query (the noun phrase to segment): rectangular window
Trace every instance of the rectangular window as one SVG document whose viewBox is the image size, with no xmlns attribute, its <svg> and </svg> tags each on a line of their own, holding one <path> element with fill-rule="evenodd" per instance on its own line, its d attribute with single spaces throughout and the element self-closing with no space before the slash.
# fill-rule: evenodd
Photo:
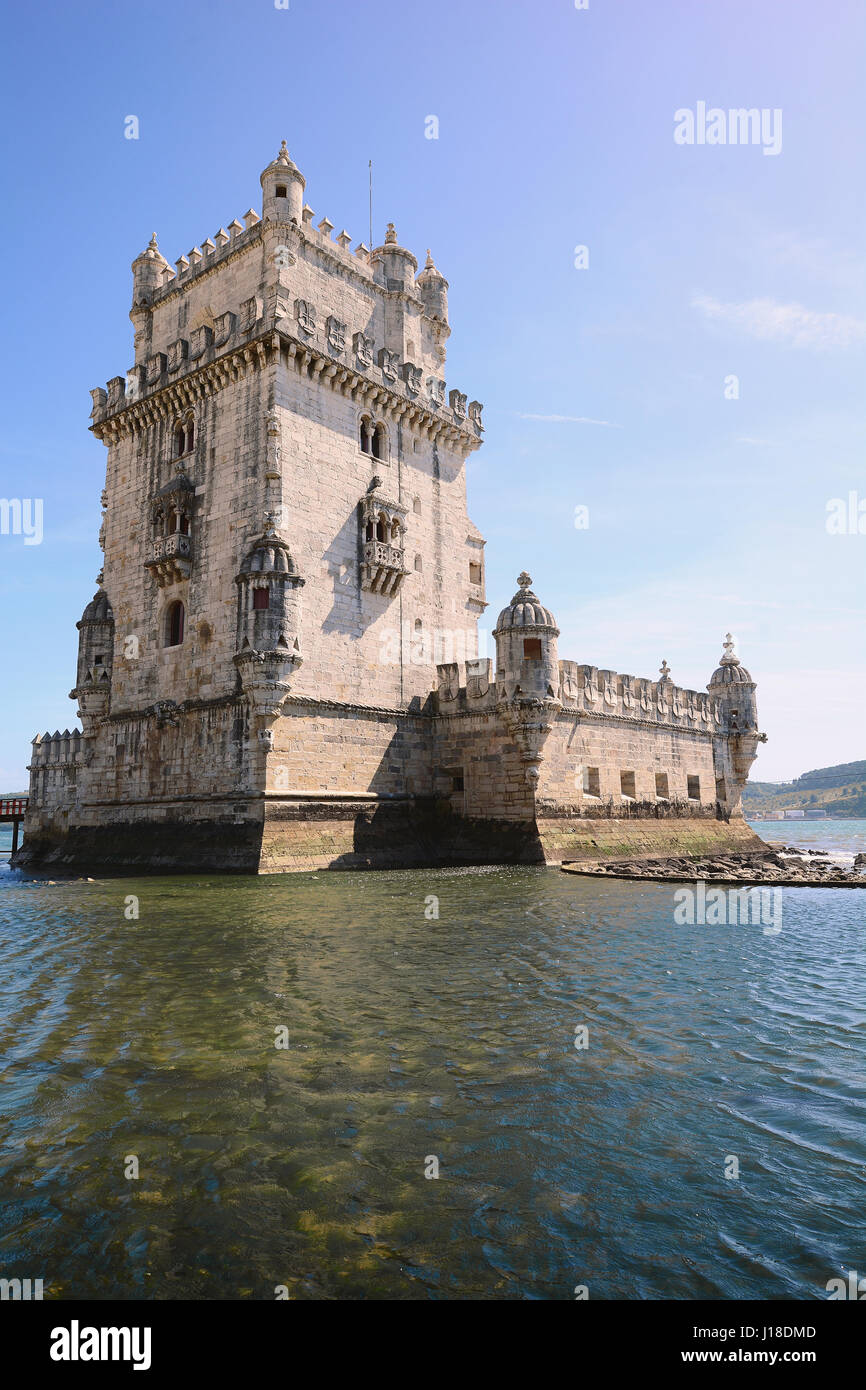
<svg viewBox="0 0 866 1390">
<path fill-rule="evenodd" d="M 525 662 L 532 661 L 540 661 L 542 656 L 541 643 L 541 639 L 537 638 L 526 638 L 523 643 L 523 659 Z"/>
<path fill-rule="evenodd" d="M 258 587 L 253 590 L 253 610 L 268 610 L 270 605 L 269 601 L 270 593 L 269 588 L 265 587 Z"/>
<path fill-rule="evenodd" d="M 701 795 L 700 784 L 700 780 L 699 776 L 690 776 L 687 777 L 687 789 L 688 799 L 699 801 Z"/>
<path fill-rule="evenodd" d="M 469 579 L 471 584 L 480 585 L 482 581 L 482 577 L 481 564 L 477 562 L 469 561 Z"/>
<path fill-rule="evenodd" d="M 655 789 L 657 799 L 667 799 L 669 796 L 669 787 L 667 774 L 659 773 L 655 773 Z"/>
<path fill-rule="evenodd" d="M 599 769 L 596 767 L 584 767 L 583 772 L 583 791 L 585 795 L 600 797 L 600 784 Z"/>
<path fill-rule="evenodd" d="M 620 777 L 621 785 L 621 793 L 623 798 L 632 799 L 636 799 L 636 792 L 635 775 L 634 771 L 621 771 Z"/>
</svg>

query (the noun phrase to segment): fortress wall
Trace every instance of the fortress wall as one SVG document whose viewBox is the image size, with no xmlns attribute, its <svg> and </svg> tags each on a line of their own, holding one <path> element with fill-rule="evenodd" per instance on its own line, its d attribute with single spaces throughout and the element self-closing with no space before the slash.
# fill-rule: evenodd
<svg viewBox="0 0 866 1390">
<path fill-rule="evenodd" d="M 597 813 L 606 803 L 623 804 L 621 774 L 632 772 L 635 784 L 634 803 L 657 803 L 656 773 L 667 777 L 669 801 L 694 811 L 714 809 L 716 801 L 712 735 L 686 729 L 674 729 L 632 721 L 571 716 L 564 710 L 556 721 L 545 744 L 538 790 L 538 799 L 575 807 L 580 815 Z M 598 770 L 599 796 L 588 796 L 583 789 L 584 769 Z M 689 800 L 688 777 L 699 777 L 700 800 Z"/>
<path fill-rule="evenodd" d="M 354 706 L 338 707 L 290 698 L 273 727 L 273 747 L 267 757 L 267 796 L 294 791 L 361 796 L 398 797 L 430 796 L 433 792 L 431 771 L 432 727 L 430 717 Z"/>
</svg>

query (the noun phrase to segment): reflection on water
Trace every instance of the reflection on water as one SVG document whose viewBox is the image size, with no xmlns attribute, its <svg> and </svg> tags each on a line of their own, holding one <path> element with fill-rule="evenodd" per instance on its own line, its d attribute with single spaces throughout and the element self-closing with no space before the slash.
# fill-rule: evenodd
<svg viewBox="0 0 866 1390">
<path fill-rule="evenodd" d="M 261 878 L 186 877 L 45 884 L 0 874 L 0 1276 L 43 1277 L 50 1297 L 268 1298 L 284 1283 L 293 1298 L 572 1298 L 575 1283 L 587 1283 L 592 1298 L 825 1298 L 826 1280 L 861 1259 L 865 1191 L 863 898 L 847 891 L 784 889 L 783 932 L 766 937 L 759 927 L 686 927 L 673 924 L 673 885 L 584 881 L 552 870 L 524 868 Z M 589 1049 L 574 1049 L 575 1026 L 589 1028 Z M 724 1178 L 727 1156 L 739 1158 L 740 1180 Z M 424 1178 L 427 1156 L 439 1157 L 440 1179 Z M 141 1164 L 138 1181 L 123 1177 L 131 1155 Z M 139 920 L 123 916 L 131 895 L 139 898 Z M 288 1049 L 274 1047 L 279 1027 L 288 1027 Z"/>
</svg>

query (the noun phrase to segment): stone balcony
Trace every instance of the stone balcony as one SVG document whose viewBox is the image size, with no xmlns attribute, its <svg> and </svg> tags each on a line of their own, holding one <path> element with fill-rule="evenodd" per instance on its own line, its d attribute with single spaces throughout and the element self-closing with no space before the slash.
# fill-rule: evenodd
<svg viewBox="0 0 866 1390">
<path fill-rule="evenodd" d="M 187 579 L 191 571 L 192 557 L 192 544 L 190 535 L 177 532 L 157 539 L 152 543 L 151 552 L 145 563 L 161 587 Z"/>
<path fill-rule="evenodd" d="M 367 590 L 387 595 L 395 594 L 399 588 L 406 573 L 403 548 L 386 542 L 374 540 L 365 542 L 362 570 L 362 585 Z"/>
</svg>

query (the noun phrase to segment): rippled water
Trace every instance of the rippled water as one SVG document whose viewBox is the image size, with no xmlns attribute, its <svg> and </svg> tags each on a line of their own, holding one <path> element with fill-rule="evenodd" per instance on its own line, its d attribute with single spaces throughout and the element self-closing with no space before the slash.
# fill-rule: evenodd
<svg viewBox="0 0 866 1390">
<path fill-rule="evenodd" d="M 862 1215 L 866 1198 L 864 896 L 845 890 L 784 889 L 782 933 L 765 936 L 760 926 L 690 927 L 673 923 L 673 886 L 579 879 L 548 868 L 243 878 L 191 877 L 46 884 L 0 873 L 0 1276 L 43 1277 L 50 1297 L 271 1298 L 280 1283 L 296 1298 L 570 1298 L 579 1282 L 596 1298 L 824 1298 L 827 1279 L 863 1261 Z M 589 1047 L 574 1049 L 577 1025 L 589 1026 Z M 739 1158 L 739 1180 L 724 1178 L 728 1155 Z M 139 920 L 123 917 L 129 895 L 139 898 Z M 429 1155 L 439 1159 L 439 1180 L 424 1178 Z M 123 1177 L 131 1154 L 140 1162 L 138 1181 Z M 430 894 L 439 898 L 439 919 L 424 916 Z M 288 1049 L 273 1046 L 280 1026 L 288 1027 Z"/>
</svg>

